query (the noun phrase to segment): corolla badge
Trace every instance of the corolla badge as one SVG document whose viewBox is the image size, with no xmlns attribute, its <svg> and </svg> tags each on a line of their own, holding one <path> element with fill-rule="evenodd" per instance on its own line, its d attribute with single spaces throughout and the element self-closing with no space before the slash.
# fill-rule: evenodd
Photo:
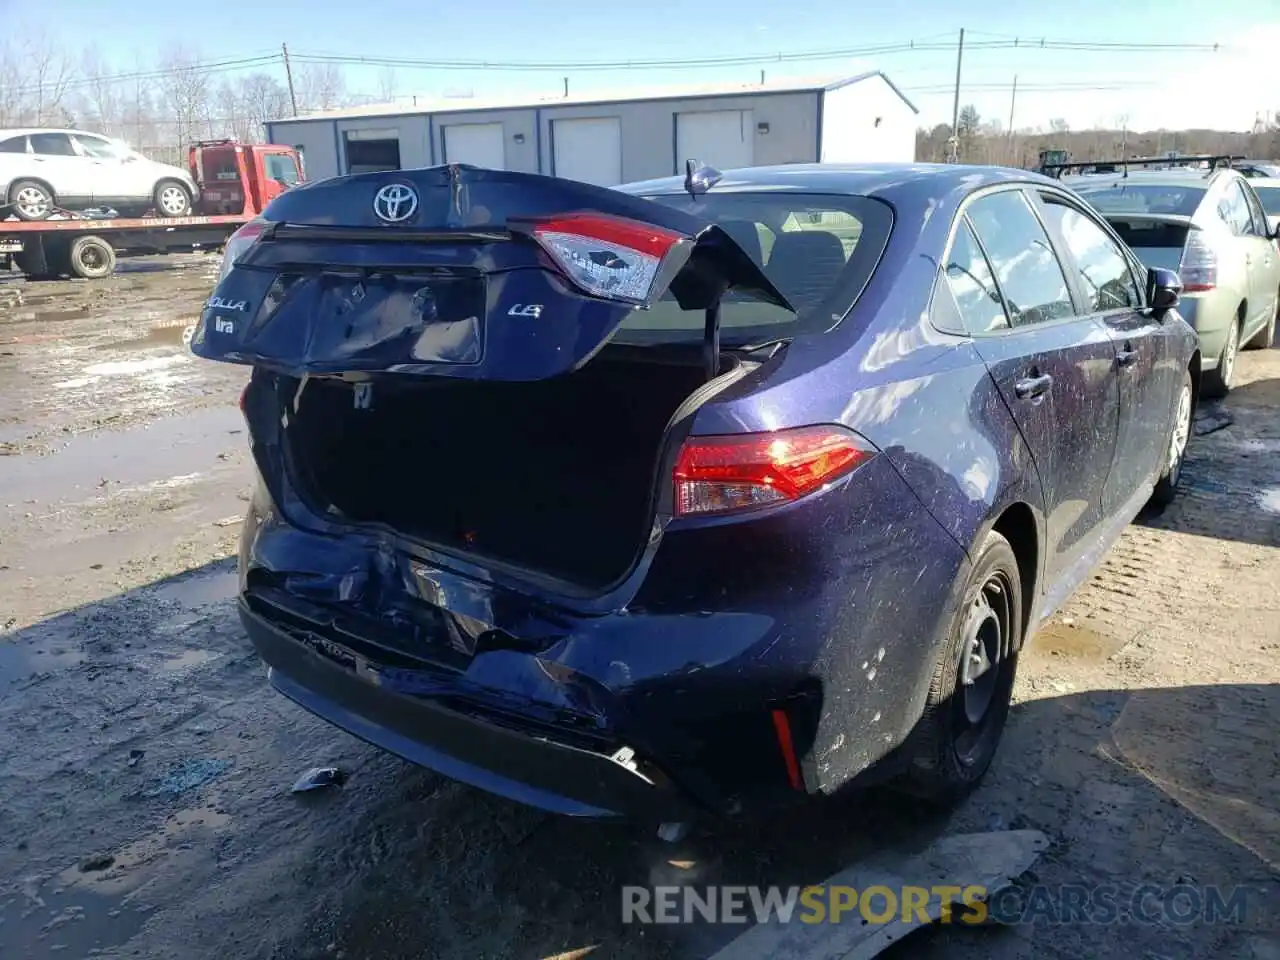
<svg viewBox="0 0 1280 960">
<path fill-rule="evenodd" d="M 373 209 L 378 218 L 388 223 L 398 223 L 409 219 L 417 210 L 419 199 L 416 190 L 407 184 L 392 183 L 381 187 L 374 196 Z"/>
</svg>

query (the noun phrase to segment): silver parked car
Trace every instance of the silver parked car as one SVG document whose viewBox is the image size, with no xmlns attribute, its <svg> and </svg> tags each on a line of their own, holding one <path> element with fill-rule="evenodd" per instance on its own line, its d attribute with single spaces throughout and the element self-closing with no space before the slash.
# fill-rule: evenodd
<svg viewBox="0 0 1280 960">
<path fill-rule="evenodd" d="M 190 215 L 199 193 L 189 171 L 147 159 L 123 143 L 95 134 L 71 130 L 33 129 L 0 130 L 0 214 L 0 219 L 10 213 L 25 221 L 43 221 L 60 208 L 79 212 L 92 207 L 113 209 L 125 216 L 138 216 L 153 208 L 159 216 L 178 217 Z"/>
<path fill-rule="evenodd" d="M 1230 390 L 1237 351 L 1242 347 L 1269 347 L 1274 341 L 1280 297 L 1280 251 L 1275 230 L 1249 180 L 1233 169 L 1203 170 L 1175 169 L 1066 177 L 1062 180 L 1100 212 L 1147 266 L 1177 270 L 1185 286 L 1178 310 L 1200 335 L 1204 360 L 1202 392 L 1207 396 L 1223 396 Z"/>
</svg>

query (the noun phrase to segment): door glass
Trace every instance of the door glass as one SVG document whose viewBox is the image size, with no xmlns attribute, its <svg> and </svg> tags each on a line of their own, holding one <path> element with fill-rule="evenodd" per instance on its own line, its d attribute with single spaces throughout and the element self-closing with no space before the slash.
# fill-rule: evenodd
<svg viewBox="0 0 1280 960">
<path fill-rule="evenodd" d="M 1267 233 L 1267 217 L 1255 192 L 1243 184 L 1238 184 L 1245 196 L 1250 212 L 1253 225 L 1253 235 L 1265 237 Z"/>
<path fill-rule="evenodd" d="M 978 238 L 990 258 L 1014 327 L 1073 316 L 1074 310 L 1064 274 L 1042 225 L 1020 190 L 1007 190 L 980 198 L 968 207 L 968 214 Z"/>
<path fill-rule="evenodd" d="M 81 135 L 77 135 L 76 140 L 84 153 L 95 159 L 113 159 L 118 160 L 123 158 L 122 148 L 103 138 Z"/>
<path fill-rule="evenodd" d="M 962 220 L 956 234 L 945 268 L 947 284 L 963 322 L 965 329 L 974 334 L 1005 328 L 1009 325 L 989 263 L 976 242 L 967 220 Z"/>
<path fill-rule="evenodd" d="M 1238 182 L 1231 182 L 1227 187 L 1217 206 L 1217 212 L 1222 220 L 1232 231 L 1236 236 L 1245 236 L 1252 232 L 1252 221 L 1248 204 Z"/>
<path fill-rule="evenodd" d="M 1120 249 L 1102 228 L 1081 212 L 1052 196 L 1042 195 L 1047 217 L 1058 230 L 1079 269 L 1090 304 L 1091 313 L 1128 308 L 1136 308 L 1142 305 L 1140 294 L 1127 261 Z"/>
<path fill-rule="evenodd" d="M 297 168 L 292 157 L 285 154 L 267 154 L 264 159 L 266 174 L 268 179 L 275 180 L 290 186 L 296 184 L 299 179 Z"/>
<path fill-rule="evenodd" d="M 25 135 L 23 136 L 13 137 L 0 142 L 0 153 L 27 153 L 27 139 Z"/>
<path fill-rule="evenodd" d="M 36 133 L 29 136 L 33 153 L 38 155 L 75 157 L 76 154 L 70 138 L 67 134 L 53 133 Z"/>
</svg>

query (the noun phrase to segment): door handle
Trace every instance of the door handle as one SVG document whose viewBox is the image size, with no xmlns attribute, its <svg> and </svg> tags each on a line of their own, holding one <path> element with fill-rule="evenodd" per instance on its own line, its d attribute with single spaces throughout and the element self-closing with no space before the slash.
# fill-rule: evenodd
<svg viewBox="0 0 1280 960">
<path fill-rule="evenodd" d="M 1042 396 L 1048 392 L 1052 384 L 1052 377 L 1046 373 L 1042 375 L 1036 375 L 1015 381 L 1014 390 L 1016 397 L 1020 399 L 1030 399 Z"/>
<path fill-rule="evenodd" d="M 1139 352 L 1126 344 L 1125 348 L 1117 352 L 1117 362 L 1122 367 L 1128 367 L 1134 364 L 1138 358 Z"/>
</svg>

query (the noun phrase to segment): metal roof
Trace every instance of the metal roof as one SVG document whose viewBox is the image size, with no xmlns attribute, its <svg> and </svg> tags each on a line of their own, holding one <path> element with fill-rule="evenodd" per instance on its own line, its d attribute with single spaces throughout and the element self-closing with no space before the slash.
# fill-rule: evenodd
<svg viewBox="0 0 1280 960">
<path fill-rule="evenodd" d="M 695 86 L 636 87 L 612 91 L 596 91 L 557 96 L 534 97 L 526 93 L 472 98 L 450 97 L 431 99 L 416 97 L 413 104 L 393 103 L 355 106 L 272 120 L 272 125 L 311 121 L 468 113 L 483 111 L 598 105 L 618 103 L 829 91 L 879 76 L 917 115 L 920 111 L 881 70 L 868 70 L 855 75 L 821 79 L 785 77 L 754 84 L 726 83 Z"/>
</svg>

